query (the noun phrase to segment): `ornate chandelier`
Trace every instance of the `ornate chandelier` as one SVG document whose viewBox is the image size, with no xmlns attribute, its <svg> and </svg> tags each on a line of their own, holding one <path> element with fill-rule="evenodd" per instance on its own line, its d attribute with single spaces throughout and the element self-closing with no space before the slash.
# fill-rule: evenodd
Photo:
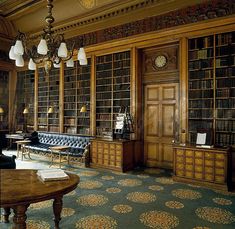
<svg viewBox="0 0 235 229">
<path fill-rule="evenodd" d="M 28 65 L 28 70 L 36 70 L 36 64 L 43 63 L 46 73 L 48 73 L 52 66 L 52 64 L 55 68 L 59 68 L 61 61 L 65 61 L 67 67 L 74 67 L 73 55 L 74 49 L 74 43 L 69 51 L 65 42 L 63 34 L 54 34 L 53 29 L 52 23 L 54 22 L 54 18 L 52 15 L 52 10 L 53 6 L 52 4 L 53 0 L 47 0 L 48 15 L 46 16 L 45 20 L 47 24 L 45 29 L 43 29 L 43 33 L 40 41 L 37 47 L 33 44 L 31 48 L 29 48 L 30 38 L 29 40 L 23 32 L 19 32 L 15 40 L 16 40 L 15 44 L 11 46 L 9 53 L 9 58 L 15 61 L 15 65 L 18 67 L 24 67 L 24 59 L 25 55 L 29 60 Z M 87 60 L 85 51 L 83 47 L 80 47 L 78 53 L 77 58 L 81 66 L 82 65 L 87 65 Z"/>
</svg>

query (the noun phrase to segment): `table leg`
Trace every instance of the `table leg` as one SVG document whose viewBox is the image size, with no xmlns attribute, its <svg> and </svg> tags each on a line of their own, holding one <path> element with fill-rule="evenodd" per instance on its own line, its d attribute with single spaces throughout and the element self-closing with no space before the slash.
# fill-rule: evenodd
<svg viewBox="0 0 235 229">
<path fill-rule="evenodd" d="M 29 205 L 29 204 L 27 205 L 22 205 L 13 207 L 14 213 L 14 215 L 13 220 L 14 224 L 12 228 L 15 229 L 26 229 L 26 218 L 27 220 L 26 212 Z"/>
<path fill-rule="evenodd" d="M 17 158 L 19 158 L 19 144 L 17 144 Z"/>
<path fill-rule="evenodd" d="M 9 223 L 9 218 L 10 212 L 11 214 L 10 208 L 3 208 L 2 212 L 3 220 L 4 223 Z"/>
<path fill-rule="evenodd" d="M 48 166 L 51 167 L 53 163 L 53 151 L 51 149 L 51 164 Z"/>
<path fill-rule="evenodd" d="M 59 223 L 61 219 L 61 214 L 63 202 L 62 201 L 62 196 L 60 197 L 58 197 L 54 199 L 53 203 L 54 219 L 55 225 L 55 229 L 59 229 Z"/>
<path fill-rule="evenodd" d="M 59 151 L 59 168 L 61 168 L 61 151 Z"/>
</svg>

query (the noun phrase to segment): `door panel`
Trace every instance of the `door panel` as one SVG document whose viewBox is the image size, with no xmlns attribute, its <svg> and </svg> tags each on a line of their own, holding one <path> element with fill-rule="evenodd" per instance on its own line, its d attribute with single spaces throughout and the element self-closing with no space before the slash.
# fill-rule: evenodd
<svg viewBox="0 0 235 229">
<path fill-rule="evenodd" d="M 174 140 L 176 135 L 178 131 L 178 126 L 176 125 L 178 118 L 178 83 L 165 83 L 167 84 L 147 85 L 145 87 L 144 128 L 144 142 L 145 164 L 148 166 L 156 166 L 164 168 L 172 168 L 173 164 L 173 159 L 172 140 Z"/>
</svg>

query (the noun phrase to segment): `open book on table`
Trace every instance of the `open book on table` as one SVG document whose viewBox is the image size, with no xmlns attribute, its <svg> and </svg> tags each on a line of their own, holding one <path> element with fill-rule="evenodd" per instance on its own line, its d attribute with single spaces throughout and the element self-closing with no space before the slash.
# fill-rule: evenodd
<svg viewBox="0 0 235 229">
<path fill-rule="evenodd" d="M 49 181 L 60 180 L 64 180 L 69 179 L 69 176 L 61 169 L 41 169 L 43 170 L 38 170 L 37 174 L 40 179 L 44 181 Z"/>
</svg>

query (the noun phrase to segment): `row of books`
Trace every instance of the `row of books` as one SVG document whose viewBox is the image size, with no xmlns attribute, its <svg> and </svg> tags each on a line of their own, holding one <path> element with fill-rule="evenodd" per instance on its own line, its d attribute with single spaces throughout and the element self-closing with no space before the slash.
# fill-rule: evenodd
<svg viewBox="0 0 235 229">
<path fill-rule="evenodd" d="M 209 59 L 204 59 L 200 60 L 190 61 L 188 65 L 189 70 L 197 70 L 195 69 L 201 70 L 199 69 L 213 68 L 213 60 L 214 62 L 213 58 Z"/>
<path fill-rule="evenodd" d="M 235 99 L 217 99 L 216 102 L 216 108 L 235 108 Z"/>
<path fill-rule="evenodd" d="M 213 110 L 211 109 L 206 109 L 200 110 L 202 109 L 197 110 L 193 109 L 192 111 L 190 108 L 189 113 L 189 118 L 213 118 Z"/>
<path fill-rule="evenodd" d="M 213 125 L 213 122 L 208 120 L 189 120 L 189 129 L 190 133 L 192 131 L 196 131 L 197 133 L 197 130 L 204 129 L 212 129 Z"/>
<path fill-rule="evenodd" d="M 217 79 L 216 82 L 216 87 L 219 88 L 230 87 L 228 88 L 233 87 L 235 87 L 235 77 L 231 78 L 229 78 L 225 80 L 223 79 Z"/>
<path fill-rule="evenodd" d="M 233 109 L 217 109 L 216 112 L 216 117 L 219 118 L 235 118 L 235 110 Z"/>
<path fill-rule="evenodd" d="M 123 68 L 130 67 L 130 59 L 126 59 L 128 60 L 124 60 L 114 61 L 113 66 L 115 68 Z"/>
<path fill-rule="evenodd" d="M 101 92 L 103 93 L 99 92 L 101 93 L 96 93 L 96 98 L 99 99 L 108 99 L 112 98 L 112 92 L 111 91 L 109 92 Z"/>
<path fill-rule="evenodd" d="M 200 108 L 198 109 L 204 108 L 209 108 L 207 109 L 212 108 L 213 108 L 213 100 L 211 99 L 207 100 L 189 100 L 188 103 L 189 108 Z"/>
<path fill-rule="evenodd" d="M 223 146 L 234 145 L 235 143 L 235 134 L 230 134 L 220 133 L 216 133 L 215 142 L 216 145 Z"/>
<path fill-rule="evenodd" d="M 86 71 L 88 72 L 78 74 L 77 76 L 77 80 L 80 80 L 78 81 L 83 80 L 90 80 L 91 75 L 90 72 L 91 71 Z"/>
<path fill-rule="evenodd" d="M 96 119 L 99 120 L 111 120 L 111 114 L 96 114 Z"/>
<path fill-rule="evenodd" d="M 189 89 L 212 89 L 214 85 L 213 82 L 213 80 L 199 80 L 201 81 L 197 80 L 199 81 L 189 81 L 188 86 L 189 84 Z"/>
<path fill-rule="evenodd" d="M 227 132 L 234 131 L 235 133 L 235 121 L 227 120 L 220 120 L 216 122 L 216 130 L 219 131 L 229 131 Z"/>
<path fill-rule="evenodd" d="M 197 50 L 189 51 L 189 58 L 190 62 L 192 60 L 205 59 L 213 57 L 214 54 L 213 49 L 214 48 L 211 48 L 207 49 Z"/>
<path fill-rule="evenodd" d="M 96 100 L 96 105 L 97 107 L 106 106 L 111 106 L 111 100 Z"/>
<path fill-rule="evenodd" d="M 125 68 L 123 69 L 116 69 L 118 70 L 114 69 L 113 71 L 113 75 L 114 77 L 123 76 L 129 76 L 130 74 L 130 68 Z"/>
<path fill-rule="evenodd" d="M 112 85 L 97 85 L 96 90 L 96 92 L 112 91 Z"/>
<path fill-rule="evenodd" d="M 206 90 L 193 90 L 189 91 L 189 98 L 195 98 L 193 99 L 200 98 L 213 98 L 213 89 L 208 89 Z"/>
<path fill-rule="evenodd" d="M 77 125 L 88 126 L 90 125 L 90 121 L 89 118 L 81 118 L 77 120 L 79 121 L 78 122 Z"/>
<path fill-rule="evenodd" d="M 105 78 L 112 78 L 112 70 L 110 69 L 107 71 L 102 71 L 98 72 L 97 70 L 96 74 L 96 79 Z"/>
<path fill-rule="evenodd" d="M 108 78 L 104 79 L 96 79 L 96 85 L 105 85 L 112 84 L 112 78 Z"/>
</svg>

